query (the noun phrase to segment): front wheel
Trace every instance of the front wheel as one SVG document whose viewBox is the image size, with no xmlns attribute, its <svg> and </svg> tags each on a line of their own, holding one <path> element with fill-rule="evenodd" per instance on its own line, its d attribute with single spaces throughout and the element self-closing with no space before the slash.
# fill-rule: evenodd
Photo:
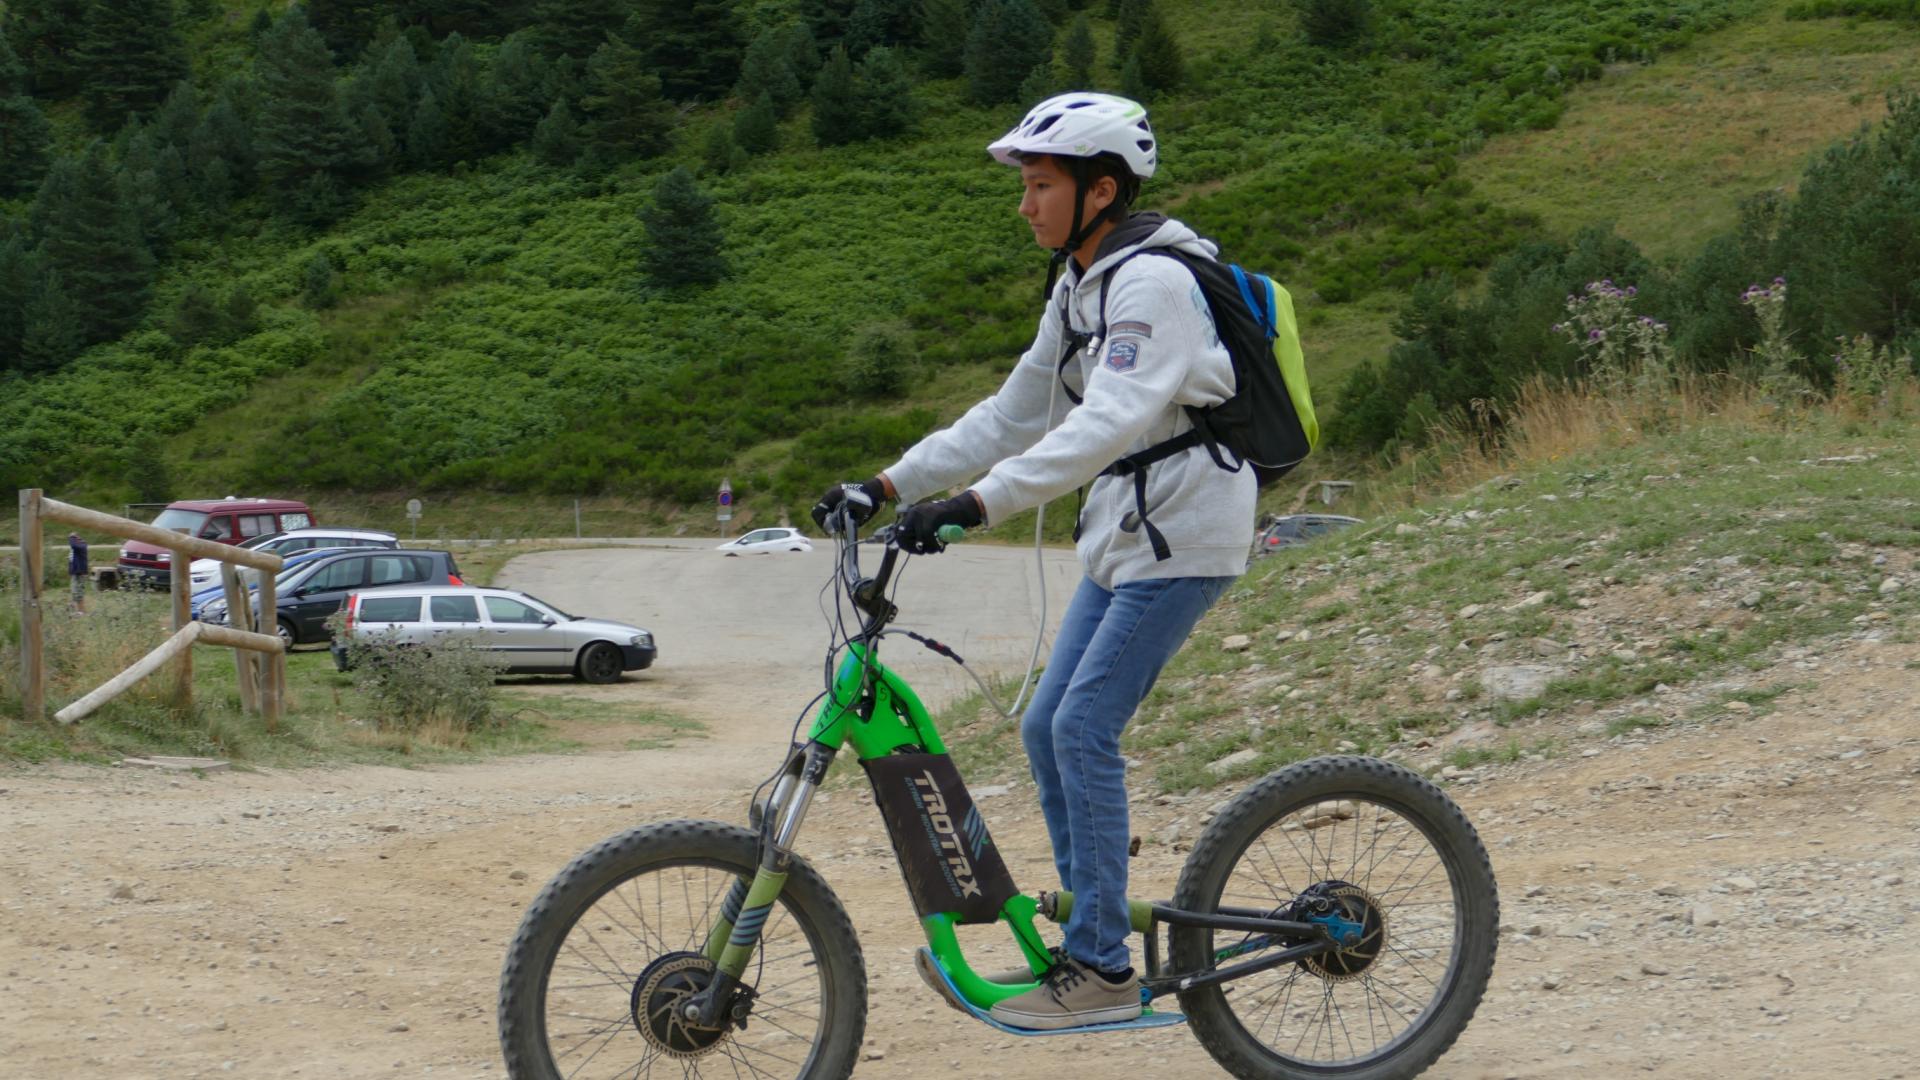
<svg viewBox="0 0 1920 1080">
<path fill-rule="evenodd" d="M 613 683 L 619 679 L 623 670 L 623 658 L 619 649 L 611 643 L 602 641 L 590 644 L 577 661 L 577 675 L 583 681 L 595 684 Z"/>
<path fill-rule="evenodd" d="M 1404 768 L 1372 758 L 1326 756 L 1275 772 L 1243 792 L 1202 832 L 1182 872 L 1174 900 L 1175 907 L 1322 922 L 1342 938 L 1342 947 L 1222 984 L 1183 992 L 1179 997 L 1198 1039 L 1219 1064 L 1241 1080 L 1403 1080 L 1421 1073 L 1452 1045 L 1472 1016 L 1489 980 L 1497 945 L 1498 898 L 1490 861 L 1474 829 L 1456 805 L 1431 782 Z M 1232 966 L 1294 943 L 1274 937 L 1175 927 L 1169 937 L 1175 971 Z"/>
<path fill-rule="evenodd" d="M 509 1076 L 516 1080 L 711 1076 L 843 1080 L 851 1074 L 865 1028 L 866 983 L 861 949 L 844 908 L 813 868 L 797 858 L 741 981 L 752 994 L 744 1022 L 717 1029 L 689 1028 L 675 1021 L 672 1003 L 709 985 L 715 967 L 701 953 L 732 883 L 754 877 L 759 841 L 745 829 L 713 822 L 673 821 L 634 829 L 610 838 L 577 857 L 546 886 L 527 911 L 508 952 L 502 978 L 498 1023 Z"/>
</svg>

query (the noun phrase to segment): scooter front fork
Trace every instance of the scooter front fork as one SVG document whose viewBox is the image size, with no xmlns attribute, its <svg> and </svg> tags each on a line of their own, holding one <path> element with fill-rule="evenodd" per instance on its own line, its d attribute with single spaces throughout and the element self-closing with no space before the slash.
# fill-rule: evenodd
<svg viewBox="0 0 1920 1080">
<path fill-rule="evenodd" d="M 689 998 L 682 1006 L 688 1020 L 704 1027 L 718 1027 L 741 988 L 739 981 L 756 949 L 772 909 L 790 873 L 793 846 L 813 798 L 834 757 L 836 749 L 813 741 L 794 751 L 764 812 L 767 818 L 761 825 L 761 861 L 751 882 L 736 877 L 721 904 L 721 909 L 702 952 L 717 967 L 710 988 Z"/>
</svg>

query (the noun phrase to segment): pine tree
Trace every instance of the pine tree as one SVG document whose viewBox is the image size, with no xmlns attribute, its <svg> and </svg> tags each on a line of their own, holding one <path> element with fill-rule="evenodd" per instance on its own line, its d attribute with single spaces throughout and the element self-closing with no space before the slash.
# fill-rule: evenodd
<svg viewBox="0 0 1920 1080">
<path fill-rule="evenodd" d="M 339 205 L 328 206 L 327 192 L 339 193 L 332 174 L 347 164 L 352 134 L 336 88 L 333 70 L 324 42 L 306 23 L 302 9 L 295 6 L 279 19 L 262 39 L 257 61 L 259 110 L 255 139 L 259 178 L 280 207 L 311 223 L 322 222 Z"/>
<path fill-rule="evenodd" d="M 433 169 L 448 161 L 449 129 L 447 119 L 434 92 L 430 88 L 423 93 L 415 111 L 405 139 L 406 158 L 415 169 Z"/>
<path fill-rule="evenodd" d="M 624 33 L 629 41 L 644 42 L 643 50 L 650 66 L 660 75 L 664 95 L 674 101 L 705 101 L 724 97 L 739 77 L 743 43 L 730 0 L 641 0 Z"/>
<path fill-rule="evenodd" d="M 1089 90 L 1094 87 L 1093 72 L 1097 59 L 1097 47 L 1091 31 L 1090 20 L 1084 12 L 1075 17 L 1063 44 L 1063 57 L 1067 70 L 1067 88 L 1074 90 Z"/>
<path fill-rule="evenodd" d="M 747 102 L 755 101 L 764 94 L 769 96 L 777 113 L 783 115 L 799 101 L 803 93 L 800 80 L 791 63 L 788 27 L 783 26 L 766 29 L 750 43 L 743 56 L 740 75 L 732 92 Z"/>
<path fill-rule="evenodd" d="M 911 45 L 918 39 L 920 16 L 918 0 L 856 0 L 849 18 L 845 40 L 850 56 L 861 59 L 870 50 L 877 47 L 895 47 Z"/>
<path fill-rule="evenodd" d="M 856 82 L 861 131 L 865 138 L 894 138 L 912 131 L 918 118 L 918 110 L 912 92 L 912 79 L 903 60 L 893 48 L 881 46 L 872 49 L 860 64 Z"/>
<path fill-rule="evenodd" d="M 201 117 L 202 105 L 198 93 L 191 80 L 183 79 L 175 85 L 151 120 L 150 127 L 160 145 L 177 147 L 184 152 L 190 144 L 191 136 Z"/>
<path fill-rule="evenodd" d="M 395 131 L 404 131 L 411 125 L 415 108 L 423 88 L 425 78 L 412 43 L 405 35 L 395 37 L 385 48 L 369 74 L 362 73 L 369 102 L 379 108 L 382 115 Z"/>
<path fill-rule="evenodd" d="M 938 78 L 957 77 L 965 73 L 965 57 L 964 46 L 970 30 L 968 0 L 923 0 L 921 10 L 921 65 L 928 75 Z"/>
<path fill-rule="evenodd" d="M 200 167 L 191 170 L 200 202 L 208 210 L 217 226 L 224 222 L 224 216 L 238 190 L 231 169 L 225 160 L 213 158 Z"/>
<path fill-rule="evenodd" d="M 817 142 L 823 146 L 841 145 L 860 139 L 862 128 L 858 90 L 851 63 L 844 47 L 835 45 L 815 82 L 812 95 L 813 103 L 812 128 Z"/>
<path fill-rule="evenodd" d="M 83 70 L 80 48 L 94 0 L 9 0 L 5 20 L 8 34 L 20 59 L 30 74 L 27 88 L 34 95 L 45 100 L 59 100 L 73 95 L 81 89 Z"/>
<path fill-rule="evenodd" d="M 971 96 L 978 105 L 994 105 L 1017 100 L 1022 83 L 1036 67 L 1051 60 L 1052 27 L 1029 0 L 983 0 L 966 39 L 965 66 Z"/>
<path fill-rule="evenodd" d="M 207 110 L 189 140 L 187 152 L 187 165 L 190 175 L 203 180 L 211 174 L 213 163 L 218 162 L 223 166 L 231 197 L 252 186 L 256 158 L 253 148 L 253 136 L 237 102 L 238 89 L 230 85 Z"/>
<path fill-rule="evenodd" d="M 79 51 L 88 121 L 97 132 L 116 131 L 129 115 L 142 115 L 158 108 L 174 85 L 189 73 L 185 46 L 172 24 L 172 0 L 113 0 L 92 5 Z"/>
<path fill-rule="evenodd" d="M 323 309 L 332 307 L 339 299 L 339 288 L 335 269 L 329 256 L 322 252 L 317 252 L 306 262 L 303 272 L 302 304 L 311 309 Z"/>
<path fill-rule="evenodd" d="M 777 148 L 779 135 L 777 123 L 777 112 L 770 94 L 762 92 L 754 104 L 743 110 L 736 116 L 732 127 L 731 142 L 749 154 L 765 154 Z"/>
<path fill-rule="evenodd" d="M 137 501 L 163 503 L 174 499 L 174 484 L 160 440 L 150 428 L 140 428 L 133 433 L 126 445 L 122 478 Z"/>
<path fill-rule="evenodd" d="M 515 145 L 527 139 L 542 118 L 546 99 L 547 65 L 533 48 L 530 36 L 523 32 L 509 36 L 495 55 L 486 80 L 480 104 L 480 128 L 484 143 L 489 149 L 498 150 Z"/>
<path fill-rule="evenodd" d="M 429 81 L 435 90 L 447 130 L 443 159 L 449 163 L 472 160 L 480 154 L 481 142 L 477 118 L 482 91 L 482 76 L 472 45 L 456 32 L 441 43 L 441 49 Z"/>
<path fill-rule="evenodd" d="M 1370 0 L 1293 0 L 1301 29 L 1311 43 L 1324 47 L 1339 47 L 1364 36 L 1370 28 L 1372 14 Z"/>
<path fill-rule="evenodd" d="M 588 61 L 589 94 L 582 100 L 591 120 L 591 142 L 608 153 L 652 156 L 668 149 L 676 116 L 673 106 L 662 95 L 662 79 L 648 68 L 642 52 L 617 35 L 608 35 L 607 41 Z"/>
<path fill-rule="evenodd" d="M 253 334 L 258 330 L 257 303 L 251 293 L 243 283 L 236 283 L 229 292 L 222 306 L 226 331 L 230 339 L 236 340 Z"/>
<path fill-rule="evenodd" d="M 532 150 L 536 158 L 549 165 L 558 166 L 570 165 L 579 157 L 581 146 L 578 123 L 564 98 L 556 98 L 547 114 L 536 127 L 532 142 Z"/>
<path fill-rule="evenodd" d="M 79 159 L 61 159 L 50 171 L 30 215 L 45 269 L 63 282 L 58 292 L 78 312 L 79 339 L 83 345 L 111 339 L 128 329 L 142 312 L 151 280 L 154 262 L 109 162 L 106 145 L 96 139 Z"/>
<path fill-rule="evenodd" d="M 1153 0 L 1119 0 L 1115 16 L 1114 57 L 1125 57 L 1131 55 L 1134 42 L 1138 35 L 1148 12 L 1153 7 Z"/>
<path fill-rule="evenodd" d="M 358 58 L 392 5 L 381 0 L 302 0 L 309 22 L 335 54 L 349 61 Z"/>
<path fill-rule="evenodd" d="M 1036 65 L 1021 83 L 1014 98 L 1022 103 L 1036 103 L 1054 96 L 1056 92 L 1056 82 L 1051 61 Z"/>
<path fill-rule="evenodd" d="M 803 94 L 811 91 L 813 78 L 820 68 L 822 61 L 818 40 L 809 25 L 803 22 L 788 23 L 784 29 L 789 65 L 801 82 Z"/>
<path fill-rule="evenodd" d="M 37 295 L 40 275 L 38 260 L 28 247 L 25 236 L 18 229 L 0 227 L 0 373 L 17 366 L 26 330 L 26 311 Z"/>
<path fill-rule="evenodd" d="M 627 13 L 625 0 L 538 0 L 534 5 L 531 23 L 537 41 L 547 55 L 585 58 L 593 54 L 611 33 L 621 30 Z"/>
<path fill-rule="evenodd" d="M 399 141 L 378 105 L 368 104 L 360 110 L 358 117 L 359 140 L 355 148 L 353 163 L 356 176 L 366 183 L 387 176 L 401 159 L 402 153 Z"/>
<path fill-rule="evenodd" d="M 1184 75 L 1184 62 L 1178 42 L 1167 28 L 1158 9 L 1150 6 L 1143 16 L 1132 54 L 1139 59 L 1140 81 L 1150 94 L 1167 91 L 1178 86 Z"/>
<path fill-rule="evenodd" d="M 710 174 L 722 175 L 734 170 L 746 162 L 748 158 L 746 150 L 737 145 L 729 127 L 723 124 L 715 124 L 710 127 L 702 152 L 705 171 Z"/>
<path fill-rule="evenodd" d="M 80 308 L 67 293 L 57 272 L 49 272 L 42 280 L 25 312 L 25 325 L 20 351 L 20 369 L 30 372 L 44 372 L 56 370 L 64 366 L 80 353 L 87 343 Z"/>
<path fill-rule="evenodd" d="M 198 282 L 191 282 L 176 300 L 168 331 L 177 343 L 188 348 L 201 343 L 220 344 L 223 336 L 225 321 L 215 294 Z"/>
<path fill-rule="evenodd" d="M 1129 54 L 1121 70 L 1120 82 L 1121 94 L 1136 101 L 1148 101 L 1151 97 L 1151 89 L 1145 84 L 1140 56 L 1136 53 Z"/>
<path fill-rule="evenodd" d="M 647 242 L 641 258 L 642 273 L 652 284 L 668 287 L 714 284 L 726 275 L 726 265 L 722 255 L 723 235 L 713 212 L 713 199 L 700 189 L 689 170 L 679 165 L 659 180 L 650 203 L 639 212 Z"/>
<path fill-rule="evenodd" d="M 45 175 L 49 148 L 52 140 L 52 128 L 44 113 L 27 93 L 25 69 L 13 52 L 4 34 L 0 34 L 0 198 L 14 197 L 34 190 Z"/>
<path fill-rule="evenodd" d="M 848 27 L 856 0 L 803 0 L 800 4 L 800 14 L 810 32 L 812 39 L 821 46 L 829 49 L 836 45 L 844 45 Z"/>
</svg>

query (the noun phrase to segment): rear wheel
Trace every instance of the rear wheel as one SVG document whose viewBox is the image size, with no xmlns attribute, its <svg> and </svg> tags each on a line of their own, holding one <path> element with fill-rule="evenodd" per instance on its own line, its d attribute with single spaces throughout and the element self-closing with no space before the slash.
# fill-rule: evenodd
<svg viewBox="0 0 1920 1080">
<path fill-rule="evenodd" d="M 862 1040 L 867 1006 L 863 957 L 844 907 L 812 868 L 798 858 L 763 928 L 760 946 L 740 980 L 751 993 L 744 1022 L 707 1030 L 678 1023 L 672 1006 L 709 985 L 714 969 L 701 950 L 734 881 L 753 878 L 758 861 L 758 839 L 745 829 L 713 822 L 677 821 L 642 827 L 611 838 L 580 855 L 546 886 L 527 912 L 506 957 L 499 1006 L 500 1033 L 509 1076 L 516 1080 L 684 1078 L 694 1076 L 846 1080 Z"/>
<path fill-rule="evenodd" d="M 1237 796 L 1200 836 L 1183 870 L 1173 904 L 1187 910 L 1235 912 L 1322 923 L 1345 940 L 1343 947 L 1232 981 L 1179 994 L 1197 1037 L 1217 1062 L 1241 1080 L 1399 1080 L 1419 1074 L 1451 1046 L 1475 1011 L 1491 973 L 1497 943 L 1498 897 L 1489 859 L 1470 823 L 1446 794 L 1417 774 L 1375 758 L 1331 757 L 1306 761 L 1274 773 Z M 1257 959 L 1262 952 L 1295 944 L 1261 935 L 1176 927 L 1170 933 L 1174 970 L 1185 972 Z"/>
<path fill-rule="evenodd" d="M 277 619 L 277 632 L 285 647 L 290 651 L 298 642 L 297 635 L 294 623 L 289 619 L 282 617 Z"/>
</svg>

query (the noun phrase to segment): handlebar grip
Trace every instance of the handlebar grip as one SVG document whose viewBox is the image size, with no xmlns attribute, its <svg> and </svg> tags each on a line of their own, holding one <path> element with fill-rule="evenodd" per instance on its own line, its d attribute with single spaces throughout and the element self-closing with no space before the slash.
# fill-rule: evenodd
<svg viewBox="0 0 1920 1080">
<path fill-rule="evenodd" d="M 936 533 L 937 537 L 942 543 L 949 544 L 958 542 L 965 537 L 967 530 L 962 526 L 955 524 L 947 524 L 939 527 Z"/>
</svg>

